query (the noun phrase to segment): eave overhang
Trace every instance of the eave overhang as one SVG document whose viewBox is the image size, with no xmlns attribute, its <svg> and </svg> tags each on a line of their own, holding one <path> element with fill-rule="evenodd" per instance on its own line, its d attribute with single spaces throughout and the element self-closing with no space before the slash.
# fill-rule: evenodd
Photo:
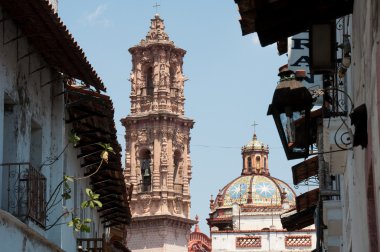
<svg viewBox="0 0 380 252">
<path fill-rule="evenodd" d="M 81 158 L 81 169 L 84 169 L 85 176 L 89 176 L 92 189 L 95 193 L 100 194 L 99 200 L 102 202 L 103 206 L 98 210 L 102 218 L 102 222 L 107 226 L 113 226 L 123 224 L 129 224 L 131 220 L 131 215 L 129 207 L 130 193 L 133 188 L 126 188 L 124 181 L 121 159 L 121 147 L 117 140 L 114 119 L 114 109 L 111 99 L 107 96 L 96 92 L 79 85 L 73 85 L 73 81 L 68 81 L 65 86 L 65 101 L 67 114 L 67 118 L 66 122 L 71 124 L 75 133 L 81 138 L 75 147 L 80 150 L 80 154 L 76 157 Z M 108 144 L 112 147 L 115 153 L 109 153 L 108 162 L 103 162 L 100 167 L 101 160 L 100 154 L 103 149 L 98 143 Z"/>
<path fill-rule="evenodd" d="M 287 230 L 288 231 L 296 231 L 302 229 L 311 225 L 314 224 L 314 217 L 316 206 L 312 206 L 314 207 L 307 208 L 300 212 L 298 212 L 295 210 L 293 210 L 282 215 L 281 216 L 281 221 L 283 228 Z"/>
<path fill-rule="evenodd" d="M 295 165 L 292 167 L 293 181 L 293 185 L 297 185 L 302 182 L 307 180 L 311 177 L 313 177 L 317 176 L 318 172 L 318 156 L 313 157 Z"/>
<path fill-rule="evenodd" d="M 87 87 L 93 86 L 98 91 L 106 91 L 105 86 L 87 59 L 84 53 L 52 7 L 52 6 L 47 0 L 0 0 L 0 4 L 5 11 L 7 15 L 3 17 L 2 22 L 7 22 L 7 18 L 13 20 L 22 31 L 23 35 L 27 37 L 34 47 L 43 57 L 49 66 L 70 77 L 83 81 Z"/>
<path fill-rule="evenodd" d="M 260 42 L 263 47 L 304 31 L 308 30 L 313 24 L 329 21 L 352 13 L 353 9 L 353 0 L 315 0 L 311 1 L 297 0 L 276 0 L 272 1 L 264 0 L 235 0 L 235 3 L 238 5 L 241 18 L 240 23 L 243 36 L 257 31 Z"/>
<path fill-rule="evenodd" d="M 314 224 L 314 218 L 315 210 L 318 204 L 319 200 L 319 188 L 315 189 L 307 192 L 296 197 L 296 209 L 293 209 L 281 215 L 281 221 L 284 229 L 291 231 L 299 230 L 308 226 Z"/>
</svg>

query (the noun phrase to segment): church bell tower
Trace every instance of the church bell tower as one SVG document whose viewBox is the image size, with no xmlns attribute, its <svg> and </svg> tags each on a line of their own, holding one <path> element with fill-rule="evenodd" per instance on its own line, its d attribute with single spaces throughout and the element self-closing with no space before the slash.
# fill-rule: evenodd
<svg viewBox="0 0 380 252">
<path fill-rule="evenodd" d="M 190 196 L 189 183 L 191 179 L 191 166 L 189 145 L 190 141 L 190 130 L 193 126 L 194 121 L 184 116 L 184 86 L 186 79 L 183 74 L 182 65 L 186 51 L 175 46 L 164 30 L 164 22 L 157 13 L 151 21 L 150 29 L 145 38 L 137 45 L 129 49 L 132 56 L 132 70 L 130 75 L 131 89 L 131 112 L 127 117 L 121 120 L 125 129 L 126 153 L 125 182 L 133 186 L 130 205 L 132 214 L 132 221 L 128 229 L 127 245 L 134 251 L 187 251 L 187 240 L 191 230 L 191 226 L 197 222 L 190 219 Z"/>
</svg>

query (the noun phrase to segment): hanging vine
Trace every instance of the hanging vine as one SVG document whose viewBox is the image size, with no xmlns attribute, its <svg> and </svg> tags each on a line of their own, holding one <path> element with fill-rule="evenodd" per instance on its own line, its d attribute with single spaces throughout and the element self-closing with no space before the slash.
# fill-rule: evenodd
<svg viewBox="0 0 380 252">
<path fill-rule="evenodd" d="M 61 200 L 70 200 L 72 191 L 70 184 L 76 181 L 89 178 L 97 173 L 103 165 L 103 164 L 108 162 L 109 153 L 115 153 L 112 147 L 107 143 L 99 143 L 97 144 L 102 147 L 101 155 L 100 153 L 101 161 L 95 171 L 88 175 L 81 177 L 77 177 L 66 175 L 64 175 L 62 180 L 55 188 L 49 199 L 45 205 L 45 212 L 47 217 L 51 213 L 53 208 L 61 202 Z M 55 226 L 65 224 L 69 227 L 72 227 L 75 232 L 90 232 L 90 228 L 89 224 L 93 221 L 89 218 L 83 219 L 77 216 L 75 209 L 68 209 L 63 205 L 63 213 L 51 224 L 45 227 L 47 231 Z M 100 195 L 93 192 L 90 188 L 85 189 L 87 199 L 80 203 L 82 209 L 91 208 L 89 209 L 102 208 L 102 203 L 99 199 Z M 69 137 L 69 141 L 60 154 L 55 157 L 47 159 L 40 167 L 40 169 L 44 166 L 49 166 L 58 161 L 70 144 L 71 144 L 75 147 L 80 140 L 80 138 L 73 131 Z M 70 218 L 70 221 L 62 221 L 62 219 Z"/>
</svg>

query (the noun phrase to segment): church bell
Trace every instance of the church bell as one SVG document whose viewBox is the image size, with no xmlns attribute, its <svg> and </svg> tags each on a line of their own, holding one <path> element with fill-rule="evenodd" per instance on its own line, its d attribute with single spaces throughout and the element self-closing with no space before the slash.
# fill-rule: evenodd
<svg viewBox="0 0 380 252">
<path fill-rule="evenodd" d="M 145 169 L 144 171 L 144 175 L 142 176 L 146 177 L 149 177 L 150 176 L 149 169 Z"/>
</svg>

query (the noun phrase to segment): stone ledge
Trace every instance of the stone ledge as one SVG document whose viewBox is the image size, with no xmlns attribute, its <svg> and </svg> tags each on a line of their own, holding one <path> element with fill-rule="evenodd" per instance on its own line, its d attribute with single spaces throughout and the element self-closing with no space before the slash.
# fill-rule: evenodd
<svg viewBox="0 0 380 252">
<path fill-rule="evenodd" d="M 12 227 L 12 225 L 15 229 L 20 231 L 20 233 L 24 234 L 25 238 L 26 238 L 31 241 L 36 241 L 46 247 L 52 251 L 59 252 L 65 252 L 55 244 L 51 242 L 31 228 L 29 227 L 14 216 L 9 213 L 5 211 L 0 209 L 0 233 L 2 229 L 3 230 L 7 231 L 7 229 Z"/>
</svg>

